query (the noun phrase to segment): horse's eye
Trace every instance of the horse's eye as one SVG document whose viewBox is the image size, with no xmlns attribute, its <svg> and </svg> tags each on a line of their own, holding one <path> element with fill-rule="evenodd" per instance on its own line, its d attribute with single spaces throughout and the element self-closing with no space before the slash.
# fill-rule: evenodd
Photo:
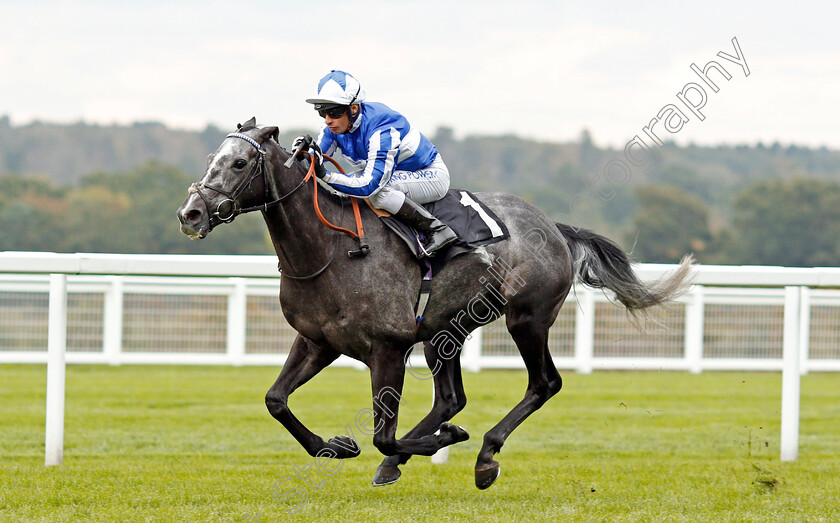
<svg viewBox="0 0 840 523">
<path fill-rule="evenodd" d="M 234 161 L 233 166 L 238 169 L 244 168 L 247 164 L 246 160 L 240 158 Z"/>
</svg>

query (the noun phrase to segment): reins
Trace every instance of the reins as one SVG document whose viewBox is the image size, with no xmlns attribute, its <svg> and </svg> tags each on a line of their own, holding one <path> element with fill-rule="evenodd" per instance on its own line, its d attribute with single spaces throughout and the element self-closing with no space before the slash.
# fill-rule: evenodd
<svg viewBox="0 0 840 523">
<path fill-rule="evenodd" d="M 353 209 L 357 233 L 345 228 L 336 226 L 329 222 L 321 212 L 318 201 L 318 185 L 317 178 L 314 174 L 314 155 L 310 153 L 310 166 L 304 181 L 309 178 L 313 178 L 313 202 L 316 214 L 322 223 L 327 227 L 333 230 L 346 234 L 352 238 L 358 240 L 360 244 L 360 248 L 355 251 L 348 251 L 348 257 L 354 257 L 365 256 L 369 251 L 369 247 L 365 239 L 365 235 L 358 202 L 358 198 L 351 198 L 351 204 Z M 324 159 L 330 162 L 343 174 L 345 174 L 344 169 L 331 157 L 324 155 Z"/>
<path fill-rule="evenodd" d="M 285 196 L 268 204 L 273 205 L 295 191 L 309 180 L 313 179 L 313 206 L 320 221 L 328 228 L 347 235 L 361 243 L 359 249 L 348 251 L 347 256 L 353 258 L 366 256 L 370 249 L 365 239 L 365 235 L 357 198 L 351 198 L 355 221 L 358 234 L 348 229 L 334 225 L 324 216 L 320 209 L 318 199 L 318 182 L 314 172 L 314 155 L 310 152 L 310 167 L 301 183 Z M 335 258 L 338 248 L 337 240 L 334 245 L 333 252 L 328 262 L 316 272 L 306 276 L 296 276 L 283 272 L 284 276 L 294 280 L 302 281 L 314 279 L 327 269 Z M 331 157 L 324 155 L 325 159 L 331 162 L 341 173 L 345 173 L 342 167 Z M 290 159 L 294 158 L 298 154 L 294 152 Z M 344 202 L 342 198 L 342 212 L 344 207 Z M 255 206 L 260 209 L 263 206 Z"/>
</svg>

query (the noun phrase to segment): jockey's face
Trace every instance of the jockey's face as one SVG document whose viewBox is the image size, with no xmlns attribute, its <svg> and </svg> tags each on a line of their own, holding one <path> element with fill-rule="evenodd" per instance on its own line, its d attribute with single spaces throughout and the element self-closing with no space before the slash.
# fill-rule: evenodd
<svg viewBox="0 0 840 523">
<path fill-rule="evenodd" d="M 334 118 L 327 114 L 324 116 L 327 127 L 335 134 L 342 134 L 347 132 L 351 125 L 350 118 L 347 112 L 345 112 L 338 118 Z M 353 104 L 350 108 L 351 113 L 355 116 L 359 111 L 359 104 Z"/>
</svg>

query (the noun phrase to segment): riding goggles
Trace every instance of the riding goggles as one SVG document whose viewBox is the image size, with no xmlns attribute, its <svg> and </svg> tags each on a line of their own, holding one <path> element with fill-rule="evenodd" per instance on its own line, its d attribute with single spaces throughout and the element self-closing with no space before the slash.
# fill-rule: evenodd
<svg viewBox="0 0 840 523">
<path fill-rule="evenodd" d="M 340 118 L 348 111 L 348 106 L 343 105 L 331 106 L 320 106 L 316 105 L 315 108 L 318 113 L 320 117 L 324 118 L 328 116 L 331 118 L 336 119 Z"/>
</svg>

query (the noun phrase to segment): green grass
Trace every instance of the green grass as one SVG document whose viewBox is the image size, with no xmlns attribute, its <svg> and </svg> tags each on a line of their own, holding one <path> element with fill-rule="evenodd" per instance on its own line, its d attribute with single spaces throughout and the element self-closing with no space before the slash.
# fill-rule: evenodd
<svg viewBox="0 0 840 523">
<path fill-rule="evenodd" d="M 368 436 L 360 437 L 361 457 L 322 465 L 341 468 L 329 477 L 318 470 L 315 463 L 266 411 L 262 397 L 278 373 L 274 368 L 68 366 L 64 465 L 48 468 L 43 465 L 45 366 L 0 366 L 0 521 L 280 521 L 290 517 L 307 521 L 840 521 L 840 373 L 804 376 L 799 461 L 779 462 L 780 375 L 776 373 L 712 373 L 600 372 L 587 376 L 564 372 L 564 389 L 513 433 L 499 456 L 503 475 L 488 491 L 478 491 L 473 485 L 473 467 L 483 434 L 522 397 L 526 380 L 524 371 L 488 371 L 464 376 L 469 403 L 455 421 L 470 431 L 471 439 L 452 448 L 449 463 L 435 466 L 421 456 L 403 466 L 403 478 L 394 485 L 374 489 L 368 484 L 381 458 Z M 305 424 L 324 437 L 345 433 L 358 411 L 370 405 L 369 374 L 349 369 L 328 369 L 291 397 L 290 405 Z M 420 419 L 430 407 L 431 385 L 408 376 L 401 415 L 403 430 Z M 297 477 L 305 467 L 312 485 Z M 274 484 L 288 475 L 287 481 L 271 495 Z"/>
</svg>

